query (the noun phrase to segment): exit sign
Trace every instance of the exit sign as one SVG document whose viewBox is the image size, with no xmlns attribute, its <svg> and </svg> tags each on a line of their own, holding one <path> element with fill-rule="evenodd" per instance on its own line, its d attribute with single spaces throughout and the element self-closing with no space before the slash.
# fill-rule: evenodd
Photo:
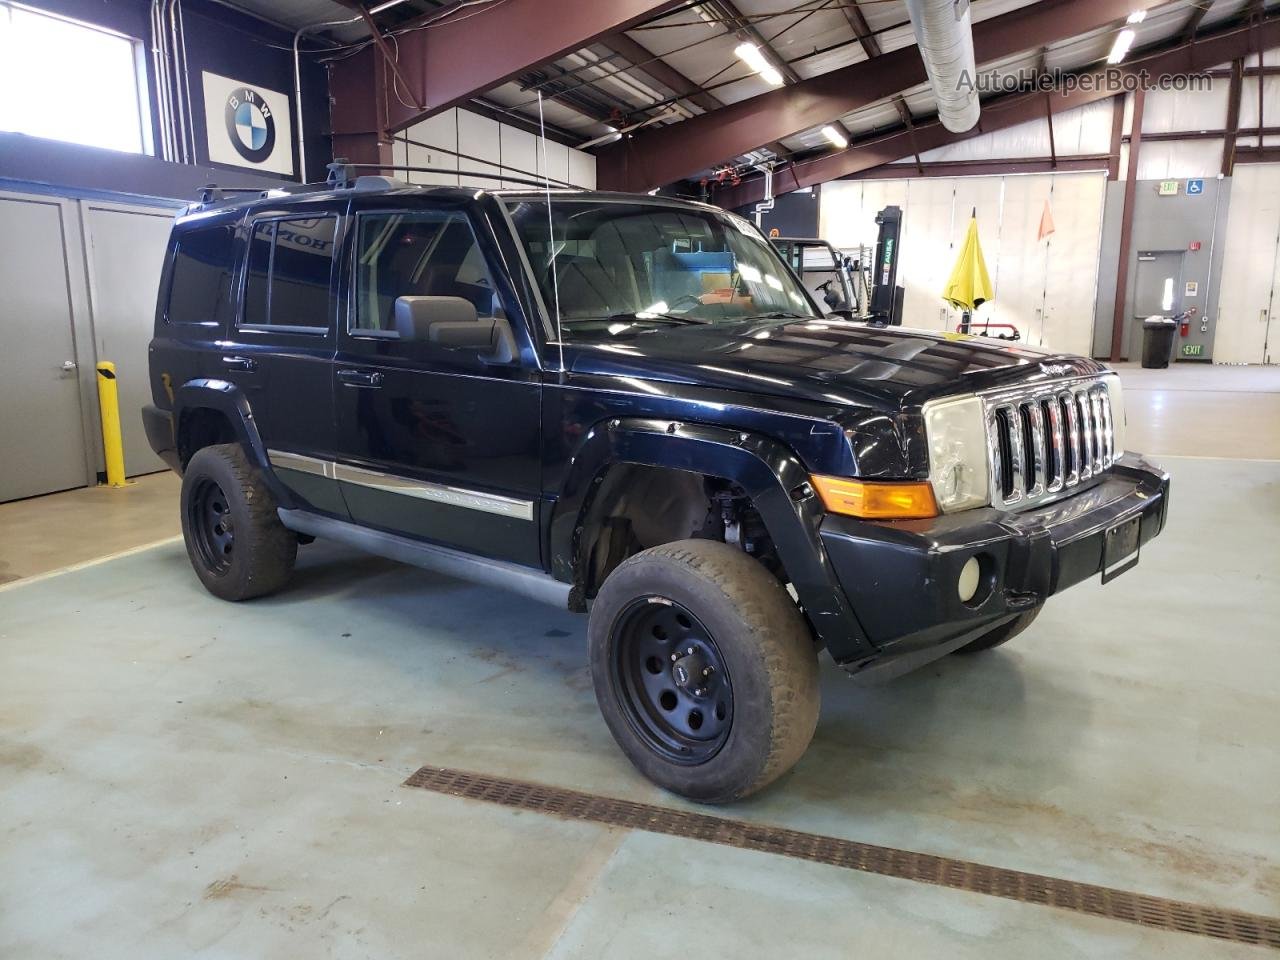
<svg viewBox="0 0 1280 960">
<path fill-rule="evenodd" d="M 1180 182 L 1177 180 L 1165 180 L 1160 182 L 1159 187 L 1159 196 L 1176 196 L 1179 192 Z"/>
<path fill-rule="evenodd" d="M 1184 344 L 1182 348 L 1183 355 L 1187 357 L 1199 357 L 1203 355 L 1203 344 Z"/>
</svg>

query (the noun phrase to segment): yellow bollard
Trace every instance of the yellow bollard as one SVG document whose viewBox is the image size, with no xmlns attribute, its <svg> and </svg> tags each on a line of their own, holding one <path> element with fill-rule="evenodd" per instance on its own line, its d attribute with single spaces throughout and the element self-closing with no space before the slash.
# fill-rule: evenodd
<svg viewBox="0 0 1280 960">
<path fill-rule="evenodd" d="M 110 361 L 101 361 L 96 366 L 107 480 L 108 485 L 114 487 L 125 487 L 126 483 L 115 366 Z"/>
</svg>

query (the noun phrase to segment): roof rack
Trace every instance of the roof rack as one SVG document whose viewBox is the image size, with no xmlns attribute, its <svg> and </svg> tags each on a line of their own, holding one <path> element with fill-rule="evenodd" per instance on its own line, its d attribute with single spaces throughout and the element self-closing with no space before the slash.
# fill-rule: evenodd
<svg viewBox="0 0 1280 960">
<path fill-rule="evenodd" d="M 417 172 L 469 177 L 518 183 L 544 189 L 548 182 L 556 188 L 578 190 L 582 188 L 552 178 L 537 179 L 498 172 L 419 166 L 364 163 L 353 163 L 343 158 L 339 158 L 327 165 L 328 173 L 327 184 L 334 189 L 361 188 L 361 182 L 366 180 L 369 188 L 396 186 L 398 182 L 386 177 L 359 175 L 359 170 L 383 170 L 409 172 Z"/>
</svg>

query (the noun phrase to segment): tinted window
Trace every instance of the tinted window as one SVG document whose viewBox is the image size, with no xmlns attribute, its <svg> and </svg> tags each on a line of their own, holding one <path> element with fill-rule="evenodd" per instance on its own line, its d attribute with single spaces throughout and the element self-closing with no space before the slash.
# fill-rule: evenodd
<svg viewBox="0 0 1280 960">
<path fill-rule="evenodd" d="M 355 298 L 351 330 L 394 332 L 394 304 L 399 296 L 451 296 L 465 298 L 475 305 L 479 317 L 491 317 L 499 307 L 490 274 L 466 216 L 455 212 L 424 212 L 420 213 L 361 215 L 358 221 Z"/>
<path fill-rule="evenodd" d="M 175 255 L 170 288 L 170 296 L 166 316 L 169 323 L 196 323 L 217 321 L 217 306 L 228 296 L 231 285 L 234 254 L 234 234 L 231 225 L 189 231 L 180 235 Z"/>
<path fill-rule="evenodd" d="M 309 329 L 326 329 L 330 322 L 330 280 L 336 223 L 336 217 L 264 221 L 255 225 L 250 239 L 242 323 L 246 325 Z"/>
</svg>

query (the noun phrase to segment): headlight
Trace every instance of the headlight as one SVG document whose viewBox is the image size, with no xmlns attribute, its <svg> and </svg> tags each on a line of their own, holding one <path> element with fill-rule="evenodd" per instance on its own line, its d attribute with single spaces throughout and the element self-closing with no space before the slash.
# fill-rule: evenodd
<svg viewBox="0 0 1280 960">
<path fill-rule="evenodd" d="M 1125 451 L 1126 429 L 1126 417 L 1121 379 L 1118 375 L 1111 375 L 1106 378 L 1110 404 L 1113 433 L 1114 458 L 1119 458 Z"/>
<path fill-rule="evenodd" d="M 923 412 L 929 451 L 930 479 L 938 505 L 945 514 L 987 505 L 990 501 L 988 453 L 984 405 L 980 398 L 971 395 L 926 403 Z"/>
</svg>

